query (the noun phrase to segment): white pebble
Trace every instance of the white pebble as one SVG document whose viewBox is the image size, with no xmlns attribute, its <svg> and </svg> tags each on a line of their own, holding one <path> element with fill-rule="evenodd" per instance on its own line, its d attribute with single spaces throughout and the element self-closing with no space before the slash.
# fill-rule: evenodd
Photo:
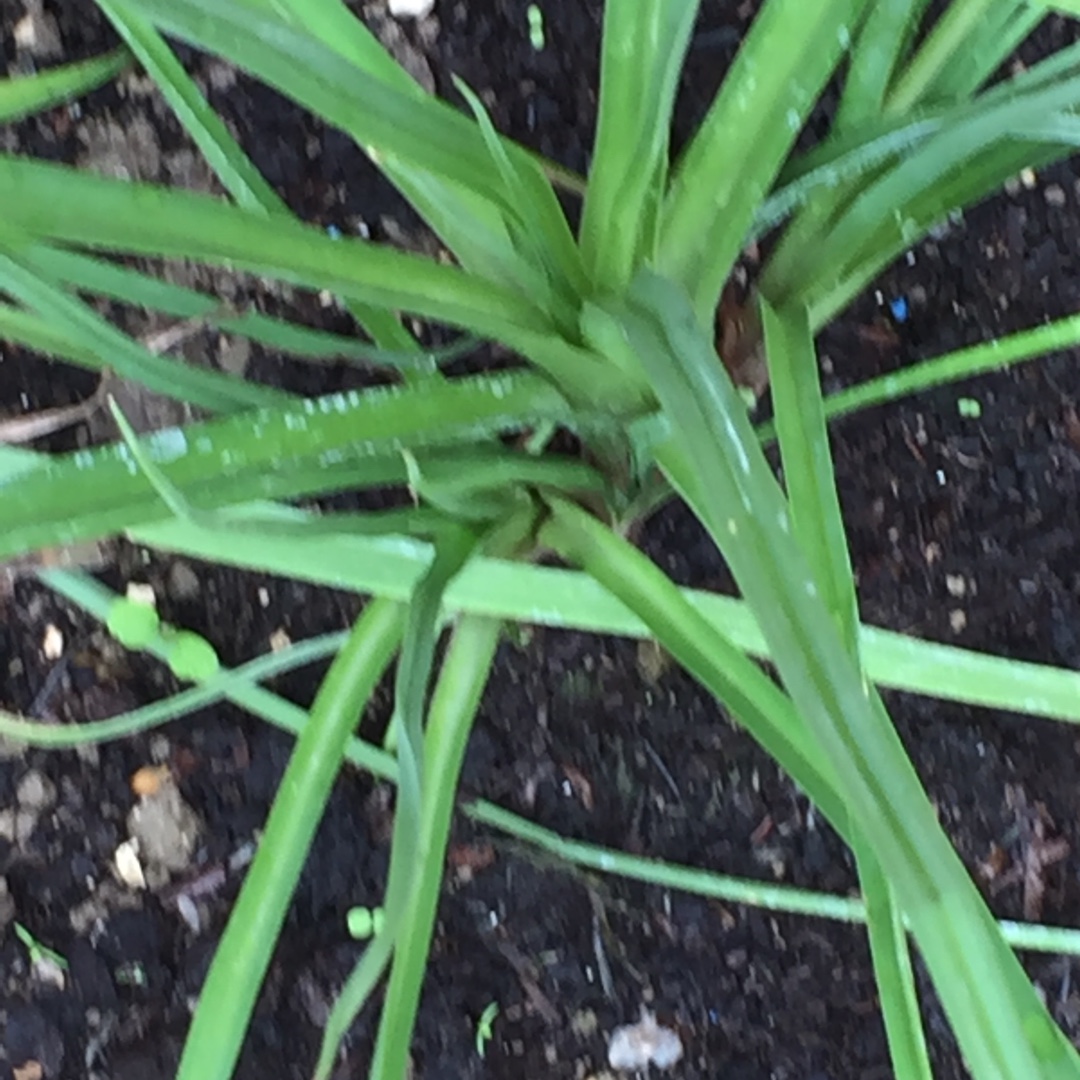
<svg viewBox="0 0 1080 1080">
<path fill-rule="evenodd" d="M 130 839 L 119 845 L 114 854 L 114 864 L 117 874 L 123 883 L 132 889 L 139 890 L 145 889 L 147 884 L 138 853 L 138 846 L 136 840 Z"/>
<path fill-rule="evenodd" d="M 608 1053 L 609 1064 L 612 1068 L 624 1070 L 641 1070 L 652 1064 L 661 1069 L 669 1068 L 681 1060 L 684 1052 L 680 1037 L 676 1031 L 657 1024 L 653 1013 L 643 1007 L 639 1023 L 616 1028 L 611 1037 Z"/>
<path fill-rule="evenodd" d="M 49 623 L 45 629 L 42 645 L 42 651 L 46 659 L 54 661 L 60 658 L 64 650 L 64 638 L 62 632 L 54 624 Z"/>
<path fill-rule="evenodd" d="M 55 805 L 57 796 L 56 787 L 50 779 L 36 770 L 30 770 L 19 781 L 16 791 L 16 801 L 21 809 L 41 813 Z"/>
<path fill-rule="evenodd" d="M 418 19 L 426 17 L 434 9 L 434 0 L 389 0 L 388 5 L 389 14 L 397 18 L 414 18 Z"/>
</svg>

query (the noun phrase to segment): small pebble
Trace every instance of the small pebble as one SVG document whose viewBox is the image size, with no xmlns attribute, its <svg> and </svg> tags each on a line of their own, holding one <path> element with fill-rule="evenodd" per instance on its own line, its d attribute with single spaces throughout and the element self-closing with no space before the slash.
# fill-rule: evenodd
<svg viewBox="0 0 1080 1080">
<path fill-rule="evenodd" d="M 27 4 L 27 14 L 14 25 L 12 35 L 17 47 L 40 59 L 47 59 L 61 56 L 64 50 L 56 19 L 51 15 L 43 11 L 40 2 Z"/>
<path fill-rule="evenodd" d="M 132 602 L 150 607 L 156 607 L 156 595 L 153 586 L 149 584 L 131 581 L 127 584 L 125 592 L 126 599 Z"/>
<path fill-rule="evenodd" d="M 170 566 L 168 577 L 168 589 L 171 596 L 177 600 L 189 600 L 198 596 L 200 591 L 200 581 L 194 570 L 186 563 L 177 561 Z"/>
<path fill-rule="evenodd" d="M 123 883 L 132 889 L 139 890 L 145 889 L 147 884 L 138 853 L 138 843 L 132 839 L 119 844 L 114 854 L 114 865 L 117 875 Z"/>
<path fill-rule="evenodd" d="M 635 1024 L 616 1028 L 611 1037 L 608 1054 L 609 1065 L 613 1068 L 625 1070 L 642 1070 L 652 1064 L 661 1069 L 669 1068 L 681 1060 L 684 1052 L 680 1037 L 676 1031 L 657 1024 L 653 1013 L 643 1007 L 640 1021 Z"/>
<path fill-rule="evenodd" d="M 1065 205 L 1066 201 L 1066 193 L 1062 186 L 1057 184 L 1049 184 L 1044 191 L 1044 197 L 1047 204 L 1053 207 L 1061 207 Z"/>
<path fill-rule="evenodd" d="M 36 770 L 31 770 L 20 780 L 16 790 L 16 799 L 19 806 L 25 810 L 41 812 L 53 806 L 56 801 L 56 787 L 48 778 Z"/>
<path fill-rule="evenodd" d="M 45 628 L 42 644 L 42 652 L 47 660 L 54 661 L 60 658 L 64 650 L 64 640 L 62 632 L 54 624 L 50 623 Z"/>
<path fill-rule="evenodd" d="M 426 17 L 434 9 L 434 0 L 388 0 L 388 10 L 391 16 L 398 18 L 411 18 L 418 19 Z"/>
</svg>

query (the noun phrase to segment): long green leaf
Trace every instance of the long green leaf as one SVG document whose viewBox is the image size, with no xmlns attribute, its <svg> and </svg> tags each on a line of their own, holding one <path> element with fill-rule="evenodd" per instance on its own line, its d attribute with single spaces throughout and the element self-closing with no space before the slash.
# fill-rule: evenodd
<svg viewBox="0 0 1080 1080">
<path fill-rule="evenodd" d="M 293 496 L 351 486 L 400 482 L 406 477 L 400 449 L 453 445 L 546 420 L 571 419 L 561 396 L 544 380 L 525 374 L 510 374 L 404 388 L 390 387 L 332 395 L 280 408 L 260 410 L 196 425 L 159 431 L 144 439 L 143 447 L 168 480 L 202 509 L 271 496 Z M 11 479 L 0 489 L 6 526 L 0 538 L 0 555 L 18 555 L 41 546 L 70 543 L 160 520 L 169 514 L 126 446 L 118 445 L 48 459 L 41 467 Z"/>
<path fill-rule="evenodd" d="M 126 0 L 95 0 L 156 84 L 218 177 L 242 208 L 272 214 L 289 214 L 289 210 L 239 147 L 222 120 L 209 105 L 201 92 L 157 30 L 138 13 L 138 6 Z"/>
<path fill-rule="evenodd" d="M 70 295 L 36 270 L 33 249 L 17 253 L 5 248 L 0 237 L 0 286 L 29 307 L 47 324 L 53 324 L 52 334 L 73 339 L 70 352 L 90 358 L 99 370 L 110 369 L 124 377 L 135 379 L 151 390 L 216 412 L 234 412 L 238 409 L 279 404 L 290 400 L 292 396 L 278 389 L 249 382 L 224 373 L 192 366 L 182 361 L 159 356 L 115 327 L 86 304 Z"/>
<path fill-rule="evenodd" d="M 334 239 L 316 229 L 284 220 L 253 215 L 208 196 L 146 184 L 133 184 L 50 164 L 0 154 L 0 196 L 10 222 L 37 236 L 115 251 L 222 262 L 315 288 L 324 288 L 391 308 L 397 307 L 454 323 L 498 321 L 505 330 L 511 324 L 540 332 L 548 325 L 539 311 L 514 294 L 433 261 L 354 239 Z"/>
<path fill-rule="evenodd" d="M 399 938 L 413 931 L 406 918 L 419 877 L 432 874 L 441 880 L 441 855 L 437 867 L 430 865 L 431 852 L 421 847 L 426 798 L 423 730 L 424 702 L 432 670 L 439 631 L 439 614 L 444 590 L 474 550 L 477 537 L 464 529 L 437 548 L 433 559 L 410 600 L 402 650 L 395 677 L 395 703 L 391 726 L 398 734 L 398 794 L 391 843 L 391 855 L 383 906 L 386 916 L 383 927 L 372 940 L 346 982 L 328 1018 L 315 1074 L 317 1080 L 328 1077 L 338 1046 L 383 973 Z"/>
<path fill-rule="evenodd" d="M 890 112 L 903 113 L 932 94 L 935 85 L 940 85 L 947 70 L 967 53 L 971 53 L 976 44 L 972 39 L 977 36 L 981 25 L 999 15 L 1002 10 L 1015 11 L 1027 5 L 1027 0 L 962 0 L 949 4 L 913 57 L 898 74 L 887 95 L 886 107 Z M 996 65 L 985 64 L 987 78 Z"/>
<path fill-rule="evenodd" d="M 627 341 L 651 375 L 667 415 L 678 417 L 678 431 L 655 452 L 719 544 L 745 597 L 760 619 L 785 686 L 832 761 L 851 810 L 890 878 L 973 1072 L 1018 1080 L 1080 1077 L 1080 1059 L 1050 1017 L 1012 953 L 1007 949 L 984 903 L 945 836 L 899 738 L 873 693 L 869 694 L 826 611 L 800 548 L 777 524 L 784 510 L 781 493 L 754 436 L 734 387 L 702 331 L 684 293 L 659 278 L 644 275 L 635 290 L 634 309 L 623 310 L 611 336 L 598 318 L 596 329 L 610 346 Z"/>
<path fill-rule="evenodd" d="M 530 843 L 571 864 L 729 902 L 750 904 L 767 910 L 849 921 L 865 919 L 865 905 L 858 899 L 737 878 L 643 857 L 566 838 L 482 799 L 460 804 L 464 816 Z M 307 713 L 274 694 L 240 680 L 232 681 L 232 672 L 223 671 L 209 682 L 159 704 L 190 703 L 190 696 L 228 679 L 228 698 L 285 731 L 298 735 L 308 723 Z M 1080 956 L 1080 930 L 1000 920 L 998 924 L 1006 940 L 1016 949 Z M 38 575 L 51 587 L 98 618 L 104 619 L 116 595 L 83 572 L 53 569 Z M 296 660 L 323 650 L 336 651 L 348 636 L 342 632 L 301 642 L 282 653 L 252 661 L 245 671 L 266 663 L 260 670 L 286 670 Z M 351 763 L 391 782 L 397 777 L 393 758 L 356 736 L 349 740 L 346 753 Z M 21 737 L 30 745 L 56 745 L 51 738 L 56 726 L 40 722 L 23 727 Z M 80 730 L 94 725 L 71 725 Z"/>
<path fill-rule="evenodd" d="M 589 274 L 597 291 L 619 291 L 627 286 L 641 260 L 653 254 L 660 207 L 666 185 L 669 131 L 679 76 L 700 0 L 609 0 L 604 6 L 600 88 L 596 137 L 582 217 L 580 244 Z"/>
<path fill-rule="evenodd" d="M 882 108 L 889 83 L 895 69 L 904 57 L 905 50 L 915 33 L 929 0 L 886 0 L 872 5 L 852 50 L 840 105 L 835 122 L 835 130 L 842 130 L 877 118 Z"/>
<path fill-rule="evenodd" d="M 770 264 L 767 289 L 774 302 L 788 302 L 797 292 L 809 306 L 816 326 L 818 298 L 844 279 L 858 262 L 881 266 L 899 249 L 910 247 L 932 223 L 943 220 L 950 211 L 1003 182 L 1011 173 L 1002 171 L 1004 163 L 1038 163 L 1044 154 L 1039 126 L 1058 113 L 1074 109 L 1080 101 L 1080 72 L 1074 50 L 1064 71 L 1056 63 L 1052 80 L 1017 77 L 1007 89 L 986 94 L 983 99 L 860 191 L 850 192 L 842 213 L 821 236 L 807 238 L 794 249 L 795 259 Z M 1003 155 L 1003 165 L 990 166 L 996 150 Z M 955 176 L 960 186 L 949 184 Z"/>
<path fill-rule="evenodd" d="M 331 123 L 354 136 L 377 162 L 384 154 L 407 160 L 438 175 L 463 182 L 496 199 L 502 194 L 499 180 L 486 167 L 486 151 L 474 125 L 446 104 L 389 84 L 355 64 L 298 25 L 281 18 L 270 7 L 237 0 L 138 0 L 139 13 L 160 29 L 191 44 L 217 52 L 283 92 Z"/>
<path fill-rule="evenodd" d="M 433 932 L 459 776 L 468 739 L 499 641 L 501 622 L 467 616 L 456 626 L 433 692 L 423 742 L 422 800 L 420 818 L 415 824 L 414 874 L 401 918 L 407 933 L 399 936 L 369 1072 L 370 1080 L 403 1080 L 408 1073 L 411 1038 Z M 530 546 L 537 511 L 531 506 L 521 514 L 512 516 L 489 532 L 483 543 L 489 552 L 510 556 Z M 326 1080 L 328 1068 L 316 1080 Z"/>
<path fill-rule="evenodd" d="M 203 987 L 179 1065 L 177 1080 L 227 1080 L 232 1075 L 255 1002 L 317 827 L 357 719 L 399 644 L 404 614 L 398 605 L 379 599 L 368 606 L 327 675 L 312 707 L 310 720 L 298 740 L 280 784 L 254 862 L 250 868 Z"/>
<path fill-rule="evenodd" d="M 357 67 L 402 93 L 422 97 L 427 93 L 387 51 L 360 19 L 340 0 L 280 0 L 273 4 L 259 4 L 265 10 L 270 9 L 295 29 L 313 36 Z"/>
<path fill-rule="evenodd" d="M 121 48 L 94 58 L 30 75 L 15 76 L 0 80 L 0 123 L 13 123 L 25 117 L 82 96 L 112 79 L 130 65 L 131 57 L 126 49 Z"/>
<path fill-rule="evenodd" d="M 861 651 L 869 678 L 877 685 L 990 708 L 1080 723 L 1080 672 L 992 656 L 927 641 L 875 627 L 861 627 Z M 419 542 L 358 536 L 323 536 L 308 541 L 302 553 L 290 538 L 269 536 L 238 547 L 234 533 L 203 530 L 175 521 L 131 529 L 133 539 L 149 546 L 235 566 L 245 566 L 335 588 L 405 599 L 430 557 L 430 547 Z M 483 614 L 525 623 L 636 637 L 651 636 L 642 620 L 583 574 L 480 557 L 466 568 L 446 593 L 447 610 Z M 770 650 L 753 615 L 742 601 L 703 591 L 686 590 L 689 600 L 741 649 L 768 658 Z"/>
<path fill-rule="evenodd" d="M 701 325 L 709 325 L 723 285 L 740 250 L 757 209 L 768 192 L 815 101 L 857 31 L 867 0 L 826 0 L 810 6 L 802 0 L 770 0 L 761 9 L 701 127 L 676 167 L 663 219 L 657 268 L 690 290 Z"/>
<path fill-rule="evenodd" d="M 999 2 L 990 15 L 979 23 L 974 32 L 961 41 L 958 49 L 948 64 L 928 86 L 922 97 L 922 101 L 962 100 L 974 93 L 988 81 L 1036 29 L 1046 14 L 1026 0 L 1017 2 Z"/>
<path fill-rule="evenodd" d="M 198 290 L 150 276 L 142 271 L 81 253 L 38 244 L 34 250 L 34 263 L 43 273 L 71 288 L 157 311 L 185 320 L 199 320 L 224 332 L 235 334 L 275 349 L 315 361 L 332 360 L 387 367 L 407 371 L 433 371 L 438 364 L 457 359 L 478 347 L 478 340 L 469 336 L 436 348 L 413 347 L 405 349 L 378 348 L 355 337 L 312 328 L 254 311 L 237 312 L 216 298 Z"/>
<path fill-rule="evenodd" d="M 553 374 L 576 397 L 615 406 L 642 404 L 642 389 L 628 385 L 596 356 L 558 337 L 548 315 L 518 292 L 431 260 L 354 239 L 333 239 L 319 230 L 277 218 L 258 217 L 210 197 L 143 184 L 132 184 L 21 158 L 0 155 L 0 197 L 11 224 L 35 236 L 113 251 L 186 258 L 228 265 L 316 289 L 329 289 L 347 299 L 433 318 L 507 343 Z"/>
<path fill-rule="evenodd" d="M 778 313 L 765 301 L 761 301 L 762 316 L 777 434 L 782 457 L 784 480 L 790 506 L 791 527 L 809 562 L 826 605 L 832 614 L 851 655 L 858 657 L 858 613 L 853 576 L 833 470 L 815 350 L 806 311 L 798 309 Z"/>
<path fill-rule="evenodd" d="M 457 202 L 468 200 L 476 212 L 471 217 L 473 230 L 497 228 L 496 221 L 479 207 L 482 199 L 499 212 L 514 212 L 514 192 L 508 190 L 498 171 L 491 169 L 480 133 L 463 115 L 440 100 L 400 88 L 349 61 L 342 52 L 277 15 L 271 8 L 236 0 L 139 0 L 140 8 L 160 28 L 191 43 L 218 52 L 350 134 L 395 183 L 400 169 L 406 195 L 421 195 L 420 174 L 428 174 L 437 184 L 427 189 L 435 201 L 421 197 L 417 204 L 422 213 L 432 212 L 432 226 L 450 224 L 441 184 L 447 181 Z M 530 201 L 544 219 L 549 253 L 569 282 L 580 278 L 580 262 L 569 228 L 552 188 L 531 155 L 507 140 L 506 149 L 529 188 Z M 480 272 L 469 245 L 460 253 L 471 270 Z M 528 261 L 511 259 L 508 265 L 516 278 Z"/>
<path fill-rule="evenodd" d="M 288 216 L 292 213 L 251 162 L 153 26 L 141 18 L 133 5 L 102 0 L 100 4 L 151 75 L 219 179 L 240 205 L 248 209 Z M 415 351 L 417 343 L 392 313 L 353 301 L 347 305 L 376 342 L 383 347 Z M 401 70 L 383 53 L 392 70 Z M 347 16 L 353 27 L 359 25 L 356 20 Z"/>
<path fill-rule="evenodd" d="M 859 652 L 857 597 L 829 447 L 828 430 L 814 345 L 806 309 L 778 312 L 762 301 L 762 318 L 774 409 L 793 534 L 805 552 L 820 593 L 839 630 L 842 643 L 865 679 Z M 867 905 L 867 928 L 895 1074 L 913 1080 L 933 1080 L 906 935 L 894 892 L 872 846 L 856 828 L 848 833 L 857 861 L 860 883 Z"/>
<path fill-rule="evenodd" d="M 1028 330 L 951 352 L 945 355 L 911 365 L 899 371 L 875 378 L 837 392 L 826 399 L 825 408 L 829 418 L 833 419 L 901 398 L 917 392 L 1008 367 L 1020 361 L 1076 347 L 1080 342 L 1080 316 L 1074 315 Z M 769 430 L 763 425 L 758 433 L 765 437 Z"/>
<path fill-rule="evenodd" d="M 829 762 L 821 753 L 789 698 L 760 668 L 738 650 L 718 628 L 708 623 L 649 558 L 573 504 L 558 498 L 547 499 L 553 517 L 541 532 L 541 540 L 586 572 L 641 617 L 652 635 L 689 671 L 715 694 L 756 737 L 774 758 L 790 774 L 842 834 L 848 834 L 847 812 Z"/>
</svg>

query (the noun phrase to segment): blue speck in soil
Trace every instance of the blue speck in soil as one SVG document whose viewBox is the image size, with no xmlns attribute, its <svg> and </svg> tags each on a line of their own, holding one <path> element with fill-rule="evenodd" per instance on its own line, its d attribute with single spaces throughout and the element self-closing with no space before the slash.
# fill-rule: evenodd
<svg viewBox="0 0 1080 1080">
<path fill-rule="evenodd" d="M 889 306 L 894 319 L 901 324 L 907 320 L 909 313 L 909 307 L 907 299 L 903 297 L 898 297 L 893 299 L 889 302 Z"/>
</svg>

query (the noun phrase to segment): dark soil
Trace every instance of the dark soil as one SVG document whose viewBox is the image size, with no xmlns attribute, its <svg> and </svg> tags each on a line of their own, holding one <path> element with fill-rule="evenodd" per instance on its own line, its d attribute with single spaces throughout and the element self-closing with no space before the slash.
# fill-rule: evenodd
<svg viewBox="0 0 1080 1080">
<path fill-rule="evenodd" d="M 883 1080 L 891 1074 L 864 936 L 860 929 L 764 913 L 574 872 L 459 821 L 415 1043 L 416 1076 L 429 1080 L 474 1076 L 579 1078 L 604 1073 L 605 1034 L 649 1004 L 682 1033 L 688 1054 L 672 1075 L 731 1080 Z M 0 841 L 0 1021 L 2 1074 L 36 1060 L 49 1080 L 90 1076 L 137 1080 L 171 1077 L 198 989 L 237 888 L 235 876 L 204 902 L 204 929 L 194 934 L 160 890 L 136 894 L 115 884 L 109 867 L 134 800 L 129 777 L 148 762 L 165 761 L 205 827 L 185 878 L 229 858 L 258 832 L 289 754 L 290 740 L 237 710 L 220 705 L 153 734 L 83 753 L 5 750 L 0 761 L 0 811 L 38 804 L 30 826 Z M 839 422 L 833 442 L 865 620 L 921 636 L 1074 668 L 1080 661 L 1080 583 L 1075 556 L 1080 488 L 1080 378 L 1073 355 L 1061 355 Z M 774 766 L 707 696 L 676 671 L 655 672 L 633 642 L 538 630 L 524 643 L 503 646 L 469 751 L 464 787 L 569 835 L 733 874 L 844 892 L 857 884 L 849 856 Z M 1064 165 L 992 200 L 888 274 L 823 336 L 824 364 L 835 387 L 1075 310 L 1080 294 L 1080 177 Z M 888 704 L 962 855 L 973 869 L 993 866 L 1000 884 L 1040 835 L 1079 847 L 1080 813 L 1076 736 L 1069 727 L 894 694 Z M 499 128 L 580 170 L 586 163 L 594 115 L 600 3 L 547 0 L 545 51 L 530 49 L 524 0 L 440 0 L 437 23 L 404 32 L 397 45 L 448 94 L 454 72 L 483 96 Z M 343 931 L 349 906 L 378 902 L 387 861 L 387 791 L 352 771 L 338 782 L 266 983 L 238 1076 L 308 1077 L 327 1004 L 360 950 Z M 205 57 L 189 57 L 255 160 L 294 209 L 308 219 L 355 230 L 361 218 L 376 236 L 417 236 L 415 219 L 347 141 L 244 78 L 232 83 Z M 0 610 L 5 706 L 72 721 L 111 714 L 175 689 L 165 670 L 140 656 L 117 656 L 98 627 L 28 580 Z M 164 618 L 209 636 L 228 664 L 265 652 L 275 632 L 295 639 L 347 625 L 359 606 L 354 597 L 122 548 L 106 580 L 153 583 Z M 57 110 L 3 135 L 7 147 L 53 159 L 126 163 L 138 176 L 206 186 L 208 179 L 162 104 L 130 82 L 94 93 L 79 112 Z M 679 139 L 699 120 L 754 6 L 706 0 L 680 101 Z M 93 389 L 92 375 L 5 346 L 0 404 L 23 410 L 68 403 Z M 723 589 L 727 572 L 688 514 L 671 506 L 649 524 L 646 549 L 680 581 Z M 356 381 L 352 369 L 289 364 L 254 350 L 247 372 L 313 394 Z M 52 2 L 66 58 L 89 56 L 114 40 L 91 4 Z M 1041 917 L 1065 925 L 1080 920 L 1076 854 L 1047 866 Z M 1070 962 L 1036 957 L 1029 967 L 1073 1035 L 1080 1010 Z M 63 990 L 32 979 L 12 919 L 70 960 Z M 937 1077 L 965 1075 L 930 994 L 926 995 Z M 364 1077 L 374 1015 L 359 1020 L 339 1077 Z M 4 61 L 12 71 L 34 66 L 10 34 L 23 3 L 1 0 Z M 472 1024 L 491 1000 L 502 1007 L 485 1059 L 476 1056 Z M 307 704 L 322 672 L 311 670 L 278 681 L 278 691 Z M 1001 917 L 1023 916 L 1022 887 L 985 888 Z M 63 659 L 46 662 L 41 646 L 49 623 L 63 632 Z M 1052 19 L 1035 50 L 1058 47 L 1072 32 Z M 259 300 L 320 315 L 310 298 L 283 296 Z M 979 399 L 981 418 L 961 418 L 958 397 Z M 495 858 L 472 873 L 460 868 L 490 846 Z M 89 437 L 82 429 L 48 443 L 59 450 Z M 211 337 L 194 345 L 212 356 L 221 343 Z M 605 989 L 598 940 L 612 972 Z"/>
</svg>

